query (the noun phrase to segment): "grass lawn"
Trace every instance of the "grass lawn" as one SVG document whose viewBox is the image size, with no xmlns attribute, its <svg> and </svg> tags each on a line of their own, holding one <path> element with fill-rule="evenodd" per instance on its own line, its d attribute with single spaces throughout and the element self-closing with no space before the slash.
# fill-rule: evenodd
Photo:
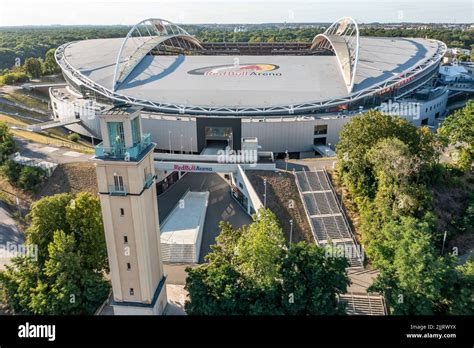
<svg viewBox="0 0 474 348">
<path fill-rule="evenodd" d="M 68 147 L 80 152 L 87 153 L 93 153 L 92 147 L 76 143 L 58 135 L 49 133 L 48 135 L 44 133 L 37 133 L 23 130 L 19 129 L 11 129 L 12 134 L 13 134 L 24 139 L 43 144 L 56 146 L 61 147 Z M 3 121 L 12 126 L 24 127 L 28 125 L 27 123 L 23 121 L 10 116 L 0 114 L 0 121 Z"/>
<path fill-rule="evenodd" d="M 24 94 L 19 92 L 11 92 L 13 93 L 8 93 L 3 95 L 3 98 L 12 102 L 24 105 L 28 107 L 38 109 L 42 111 L 48 112 L 48 104 Z"/>
</svg>

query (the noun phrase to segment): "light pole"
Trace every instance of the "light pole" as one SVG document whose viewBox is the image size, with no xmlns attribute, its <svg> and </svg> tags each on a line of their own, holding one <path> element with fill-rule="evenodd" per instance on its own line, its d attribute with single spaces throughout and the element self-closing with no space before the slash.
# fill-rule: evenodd
<svg viewBox="0 0 474 348">
<path fill-rule="evenodd" d="M 285 170 L 288 171 L 288 163 L 289 155 L 288 150 L 285 150 Z"/>
<path fill-rule="evenodd" d="M 264 206 L 266 209 L 267 193 L 267 180 L 265 177 L 264 182 Z"/>
<path fill-rule="evenodd" d="M 192 139 L 193 139 L 191 136 L 190 141 L 190 152 L 192 155 L 193 150 L 192 152 L 193 147 L 192 144 Z"/>
<path fill-rule="evenodd" d="M 171 148 L 171 131 L 167 132 L 169 133 L 169 145 L 170 155 L 172 151 Z"/>
<path fill-rule="evenodd" d="M 443 255 L 444 251 L 445 244 L 447 235 L 447 231 L 444 232 L 443 242 L 442 246 L 441 255 Z"/>
<path fill-rule="evenodd" d="M 289 240 L 290 248 L 291 248 L 292 241 L 293 225 L 293 219 L 291 219 L 289 220 L 290 224 L 290 242 Z"/>
<path fill-rule="evenodd" d="M 183 154 L 183 134 L 180 135 L 180 140 L 181 154 Z"/>
</svg>

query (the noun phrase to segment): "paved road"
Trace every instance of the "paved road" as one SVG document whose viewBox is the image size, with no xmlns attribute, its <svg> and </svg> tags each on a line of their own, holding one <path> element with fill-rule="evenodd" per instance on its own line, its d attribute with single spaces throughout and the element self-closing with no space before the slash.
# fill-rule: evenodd
<svg viewBox="0 0 474 348">
<path fill-rule="evenodd" d="M 6 248 L 7 243 L 22 244 L 24 240 L 24 236 L 22 232 L 18 228 L 16 223 L 11 217 L 3 202 L 0 202 L 0 245 L 2 248 Z M 4 269 L 4 264 L 9 262 L 9 258 L 3 258 L 3 255 L 0 255 L 0 269 Z"/>
<path fill-rule="evenodd" d="M 74 150 L 67 147 L 57 147 L 57 146 L 41 144 L 33 142 L 17 137 L 15 137 L 15 142 L 21 155 L 27 157 L 34 159 L 52 162 L 62 164 L 60 163 L 83 162 L 87 162 L 92 156 L 92 154 L 85 154 Z"/>
<path fill-rule="evenodd" d="M 229 184 L 223 178 L 217 174 L 197 173 L 187 173 L 182 179 L 172 186 L 169 190 L 158 197 L 159 217 L 162 222 L 188 189 L 192 191 L 209 191 L 210 193 L 203 232 L 200 255 L 200 262 L 203 262 L 204 256 L 208 254 L 211 245 L 215 244 L 215 238 L 220 232 L 218 225 L 220 221 L 229 221 L 236 229 L 250 223 L 251 219 L 231 196 Z"/>
</svg>

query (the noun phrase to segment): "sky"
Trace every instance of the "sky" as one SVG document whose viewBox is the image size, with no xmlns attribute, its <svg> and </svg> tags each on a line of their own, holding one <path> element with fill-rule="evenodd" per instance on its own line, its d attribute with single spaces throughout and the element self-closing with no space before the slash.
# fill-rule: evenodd
<svg viewBox="0 0 474 348">
<path fill-rule="evenodd" d="M 247 23 L 292 22 L 332 22 L 341 17 L 350 16 L 360 23 L 377 22 L 429 22 L 474 23 L 474 0 L 274 0 L 140 0 L 136 1 L 126 0 L 0 0 L 0 26 L 33 25 L 50 25 L 54 24 L 73 25 L 88 24 L 92 25 L 101 24 L 107 25 L 116 24 L 132 25 L 146 18 L 162 18 L 177 23 L 191 24 L 202 23 L 230 23 L 243 24 Z"/>
</svg>

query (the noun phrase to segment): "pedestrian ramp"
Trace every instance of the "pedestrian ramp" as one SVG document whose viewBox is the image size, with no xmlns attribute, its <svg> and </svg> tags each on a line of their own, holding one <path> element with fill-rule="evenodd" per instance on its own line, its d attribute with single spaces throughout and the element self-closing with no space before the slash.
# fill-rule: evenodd
<svg viewBox="0 0 474 348">
<path fill-rule="evenodd" d="M 29 131 L 36 132 L 40 132 L 49 129 L 64 126 L 73 124 L 81 122 L 80 118 L 69 118 L 65 119 L 53 120 L 49 121 L 35 124 L 28 125 L 27 128 Z"/>
</svg>

